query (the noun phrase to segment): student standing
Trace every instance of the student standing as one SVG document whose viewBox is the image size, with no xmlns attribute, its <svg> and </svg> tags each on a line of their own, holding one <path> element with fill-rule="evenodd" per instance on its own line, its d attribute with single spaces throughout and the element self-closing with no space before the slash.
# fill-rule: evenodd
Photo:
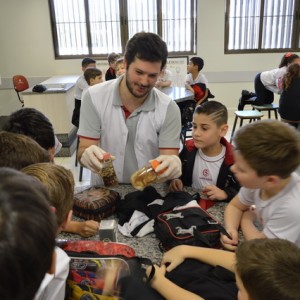
<svg viewBox="0 0 300 300">
<path fill-rule="evenodd" d="M 75 98 L 75 104 L 72 117 L 72 124 L 78 128 L 79 126 L 80 111 L 82 94 L 83 90 L 87 88 L 88 84 L 82 74 L 77 80 L 75 86 L 75 90 L 74 94 Z M 96 61 L 93 59 L 87 57 L 82 60 L 81 66 L 82 64 L 82 71 L 84 72 L 87 68 L 91 67 L 95 68 L 96 66 Z"/>
</svg>

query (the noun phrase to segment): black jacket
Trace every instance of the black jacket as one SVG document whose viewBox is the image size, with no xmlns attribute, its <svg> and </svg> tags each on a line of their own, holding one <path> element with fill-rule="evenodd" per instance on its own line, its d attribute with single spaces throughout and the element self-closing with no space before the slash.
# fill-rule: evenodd
<svg viewBox="0 0 300 300">
<path fill-rule="evenodd" d="M 230 166 L 234 163 L 232 151 L 232 146 L 225 138 L 221 138 L 221 143 L 226 147 L 225 158 L 221 166 L 217 180 L 216 186 L 223 190 L 227 193 L 228 197 L 225 201 L 229 201 L 239 192 L 240 186 L 234 175 L 230 170 Z M 192 139 L 187 141 L 179 155 L 182 163 L 182 174 L 181 178 L 180 178 L 185 186 L 192 186 L 192 177 L 196 154 L 198 150 L 194 144 L 194 140 Z"/>
</svg>

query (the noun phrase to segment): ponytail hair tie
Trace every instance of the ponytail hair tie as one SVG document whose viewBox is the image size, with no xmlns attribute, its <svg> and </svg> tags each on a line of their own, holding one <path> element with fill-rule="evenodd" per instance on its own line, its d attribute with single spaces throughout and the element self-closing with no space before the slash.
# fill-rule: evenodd
<svg viewBox="0 0 300 300">
<path fill-rule="evenodd" d="M 287 58 L 295 54 L 291 52 L 289 52 L 285 54 L 284 57 Z"/>
</svg>

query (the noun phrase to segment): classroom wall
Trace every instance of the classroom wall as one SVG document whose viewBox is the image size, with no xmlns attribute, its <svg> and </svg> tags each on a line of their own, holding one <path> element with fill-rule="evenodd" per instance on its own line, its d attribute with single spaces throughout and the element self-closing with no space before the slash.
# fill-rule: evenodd
<svg viewBox="0 0 300 300">
<path fill-rule="evenodd" d="M 0 88 L 0 115 L 6 115 L 20 107 L 16 93 L 12 88 L 11 77 L 16 74 L 22 74 L 30 78 L 30 86 L 35 84 L 54 75 L 70 75 L 81 74 L 80 59 L 55 60 L 52 42 L 52 37 L 48 4 L 48 0 L 0 0 L 0 34 L 1 38 L 0 55 L 0 74 L 2 81 Z M 217 100 L 221 101 L 231 110 L 235 109 L 242 89 L 253 90 L 253 79 L 256 73 L 276 67 L 279 63 L 282 53 L 270 54 L 224 54 L 224 18 L 225 0 L 198 0 L 198 26 L 197 30 L 198 42 L 198 53 L 205 61 L 204 72 L 210 83 L 210 88 Z"/>
</svg>

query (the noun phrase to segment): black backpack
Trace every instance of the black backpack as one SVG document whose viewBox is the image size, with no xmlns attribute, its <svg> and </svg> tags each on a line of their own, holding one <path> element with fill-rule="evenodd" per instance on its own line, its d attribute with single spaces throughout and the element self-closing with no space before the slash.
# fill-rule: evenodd
<svg viewBox="0 0 300 300">
<path fill-rule="evenodd" d="M 230 271 L 220 266 L 215 267 L 193 259 L 186 259 L 185 261 L 170 272 L 166 273 L 166 277 L 174 283 L 179 286 L 185 289 L 202 297 L 207 300 L 236 300 L 238 291 L 235 281 L 235 275 Z"/>
<path fill-rule="evenodd" d="M 168 250 L 179 245 L 189 245 L 213 248 L 221 248 L 220 239 L 220 234 L 222 233 L 228 236 L 228 234 L 223 226 L 211 216 L 208 212 L 197 205 L 190 207 L 190 206 L 179 209 L 175 207 L 187 205 L 190 201 L 199 199 L 200 197 L 198 193 L 192 196 L 186 192 L 174 192 L 167 194 L 165 201 L 156 219 L 154 227 L 154 231 L 157 237 L 160 241 L 160 246 L 163 251 Z"/>
</svg>

